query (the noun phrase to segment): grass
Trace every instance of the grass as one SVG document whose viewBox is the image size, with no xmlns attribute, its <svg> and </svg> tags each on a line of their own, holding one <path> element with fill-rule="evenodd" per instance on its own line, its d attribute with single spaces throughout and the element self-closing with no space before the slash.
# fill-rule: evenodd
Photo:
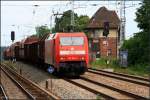
<svg viewBox="0 0 150 100">
<path fill-rule="evenodd" d="M 110 59 L 110 62 L 107 66 L 106 61 L 108 59 L 104 58 L 101 58 L 91 63 L 92 67 L 92 68 L 103 69 L 109 68 L 114 69 L 114 72 L 124 73 L 127 74 L 139 76 L 145 77 L 149 77 L 150 69 L 150 64 L 149 66 L 146 64 L 140 64 L 129 66 L 125 68 L 126 67 L 121 67 L 116 59 Z"/>
</svg>

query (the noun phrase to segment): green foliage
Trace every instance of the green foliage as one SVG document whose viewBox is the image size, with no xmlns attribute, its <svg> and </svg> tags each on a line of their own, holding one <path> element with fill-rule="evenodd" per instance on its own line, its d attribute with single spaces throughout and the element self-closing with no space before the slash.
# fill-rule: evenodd
<svg viewBox="0 0 150 100">
<path fill-rule="evenodd" d="M 149 26 L 150 28 L 150 1 L 148 0 L 144 0 L 141 7 L 137 10 L 136 15 L 136 19 L 134 20 L 138 22 L 138 26 L 139 28 L 144 30 L 145 31 L 150 29 Z"/>
<path fill-rule="evenodd" d="M 83 31 L 83 30 L 87 25 L 89 21 L 90 20 L 88 16 L 84 15 L 82 15 L 78 17 L 78 22 L 76 22 L 76 26 L 78 31 Z"/>
<path fill-rule="evenodd" d="M 125 41 L 122 47 L 122 49 L 124 49 L 128 50 L 128 61 L 129 65 L 144 64 L 150 64 L 150 1 L 144 0 L 142 4 L 143 4 L 138 10 L 136 13 L 136 20 L 138 23 L 138 27 L 143 30 L 142 31 L 134 34 L 134 36 L 128 40 Z"/>
<path fill-rule="evenodd" d="M 45 34 L 50 33 L 50 29 L 46 26 L 39 26 L 37 27 L 36 28 L 36 35 L 40 38 L 44 36 Z"/>
<path fill-rule="evenodd" d="M 107 66 L 104 60 L 105 59 L 101 59 L 99 60 L 98 60 L 94 62 L 90 65 L 92 65 L 92 68 L 99 69 L 108 69 L 106 68 L 110 69 L 109 68 L 114 70 L 114 72 L 122 73 L 134 75 L 139 76 L 148 77 L 149 75 L 150 66 L 146 64 L 138 64 L 129 66 L 125 68 L 120 66 L 119 65 L 117 62 L 117 60 L 114 60 L 111 62 L 112 63 Z"/>
<path fill-rule="evenodd" d="M 70 10 L 69 10 L 65 12 L 63 14 L 60 18 L 58 18 L 56 16 L 55 20 L 55 24 L 56 22 L 55 27 L 55 32 L 68 32 L 71 27 L 71 15 L 72 11 Z M 75 12 L 74 15 L 74 21 L 75 23 L 74 27 L 74 31 L 83 31 L 83 30 L 86 26 L 89 21 L 89 17 L 85 15 L 78 16 Z"/>
<path fill-rule="evenodd" d="M 144 76 L 148 77 L 150 68 L 150 66 L 146 64 L 137 64 L 132 66 L 131 66 L 126 69 L 127 70 L 129 74 L 135 75 Z"/>
<path fill-rule="evenodd" d="M 128 51 L 128 63 L 131 65 L 146 63 L 150 62 L 149 61 L 149 42 L 148 44 L 149 37 L 148 37 L 146 32 L 140 32 L 138 33 L 137 33 L 133 36 L 135 37 L 130 38 L 130 39 L 125 41 L 122 47 L 122 49 L 127 49 Z"/>
<path fill-rule="evenodd" d="M 93 62 L 92 63 L 93 66 L 98 66 L 96 65 L 103 66 L 111 66 L 111 67 L 115 66 L 119 66 L 118 60 L 113 58 L 109 59 L 111 58 L 107 59 L 109 58 L 101 58 Z M 109 64 L 106 63 L 107 60 L 109 60 Z"/>
<path fill-rule="evenodd" d="M 97 100 L 101 100 L 102 98 L 98 93 L 96 99 Z"/>
</svg>

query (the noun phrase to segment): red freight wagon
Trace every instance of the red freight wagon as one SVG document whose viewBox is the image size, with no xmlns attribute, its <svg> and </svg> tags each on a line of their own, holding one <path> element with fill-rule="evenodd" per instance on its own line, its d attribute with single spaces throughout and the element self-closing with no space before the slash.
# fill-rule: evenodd
<svg viewBox="0 0 150 100">
<path fill-rule="evenodd" d="M 39 39 L 38 44 L 38 62 L 40 65 L 44 63 L 45 56 L 44 58 L 45 54 L 45 40 L 49 35 L 51 33 L 48 33 L 46 34 L 42 37 Z"/>
<path fill-rule="evenodd" d="M 12 59 L 11 58 L 11 54 L 10 47 L 7 47 L 4 51 L 3 53 L 5 61 L 6 60 Z"/>
<path fill-rule="evenodd" d="M 29 45 L 28 43 L 29 47 L 29 53 L 27 54 L 29 54 L 28 58 L 31 62 L 36 63 L 38 63 L 38 39 L 39 38 L 36 37 L 32 38 L 32 42 L 30 41 Z"/>
<path fill-rule="evenodd" d="M 17 51 L 15 51 L 15 48 L 18 44 L 18 42 L 13 43 L 10 47 L 10 54 L 11 58 L 12 58 L 16 57 L 17 53 Z"/>
<path fill-rule="evenodd" d="M 32 63 L 32 61 L 35 62 L 36 62 L 37 56 L 37 48 L 38 38 L 35 36 L 32 36 L 28 37 L 24 43 L 24 51 L 25 57 L 23 58 L 27 61 L 31 61 Z"/>
<path fill-rule="evenodd" d="M 19 58 L 19 48 L 20 42 L 16 42 L 15 44 L 14 51 L 16 60 L 20 59 Z"/>
<path fill-rule="evenodd" d="M 55 71 L 63 73 L 71 73 L 79 75 L 84 73 L 87 70 L 89 57 L 88 56 L 88 43 L 86 35 L 82 32 L 77 32 L 75 33 L 62 33 L 50 34 L 48 38 L 45 41 L 45 62 L 48 66 L 49 70 L 50 69 L 54 68 Z"/>
<path fill-rule="evenodd" d="M 19 48 L 19 59 L 24 59 L 25 57 L 24 48 L 24 44 L 26 40 L 27 39 L 23 39 L 20 43 Z"/>
</svg>

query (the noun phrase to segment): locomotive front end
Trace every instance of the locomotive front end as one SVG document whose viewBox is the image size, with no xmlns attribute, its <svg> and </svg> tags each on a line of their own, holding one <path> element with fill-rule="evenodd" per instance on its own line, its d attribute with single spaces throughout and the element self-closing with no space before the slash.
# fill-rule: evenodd
<svg viewBox="0 0 150 100">
<path fill-rule="evenodd" d="M 60 36 L 59 41 L 60 45 L 59 43 L 59 71 L 63 73 L 73 73 L 77 75 L 83 74 L 87 69 L 88 61 L 88 44 L 87 39 L 85 35 L 81 34 L 77 36 L 78 35 L 69 35 L 71 34 L 64 36 Z"/>
</svg>

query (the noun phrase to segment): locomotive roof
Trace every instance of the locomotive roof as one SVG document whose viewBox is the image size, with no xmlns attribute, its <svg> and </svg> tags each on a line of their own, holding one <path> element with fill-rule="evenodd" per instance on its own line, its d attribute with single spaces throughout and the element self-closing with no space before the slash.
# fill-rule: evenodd
<svg viewBox="0 0 150 100">
<path fill-rule="evenodd" d="M 82 37 L 87 36 L 82 32 L 67 32 L 69 33 L 65 32 L 56 32 L 58 33 L 48 34 L 50 35 L 46 38 L 47 40 L 55 38 L 58 36 L 59 37 L 64 36 L 62 37 L 67 36 L 84 36 Z"/>
<path fill-rule="evenodd" d="M 58 34 L 57 32 L 55 36 L 87 36 L 83 33 L 85 32 L 67 32 L 69 33 L 65 32 L 66 33 L 62 32 L 64 33 L 58 32 Z"/>
</svg>

